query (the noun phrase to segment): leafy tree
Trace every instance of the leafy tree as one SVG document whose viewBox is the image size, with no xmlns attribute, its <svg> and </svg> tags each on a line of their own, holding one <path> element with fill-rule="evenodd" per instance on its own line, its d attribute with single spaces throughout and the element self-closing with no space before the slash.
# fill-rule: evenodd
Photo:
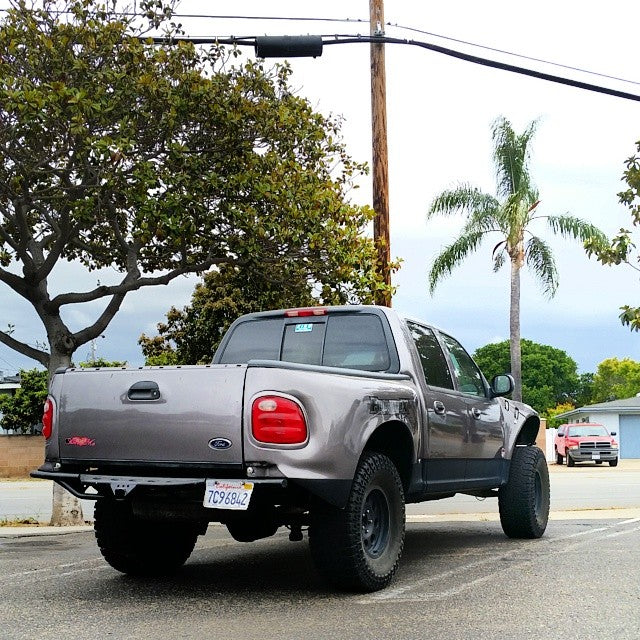
<svg viewBox="0 0 640 640">
<path fill-rule="evenodd" d="M 295 95 L 289 85 L 290 68 L 284 64 L 267 70 L 261 63 L 232 64 L 239 52 L 216 46 L 201 48 L 179 40 L 179 31 L 171 21 L 171 5 L 161 0 L 143 0 L 137 5 L 149 22 L 139 27 L 140 20 L 116 11 L 115 4 L 94 0 L 11 0 L 11 8 L 0 20 L 0 282 L 32 305 L 46 330 L 48 349 L 29 346 L 15 331 L 0 331 L 0 342 L 54 371 L 69 364 L 77 348 L 104 333 L 128 293 L 144 287 L 163 285 L 186 273 L 202 273 L 214 266 L 233 265 L 241 269 L 259 263 L 267 271 L 275 265 L 296 265 L 311 282 L 320 282 L 338 296 L 387 290 L 375 270 L 376 254 L 373 241 L 361 235 L 374 216 L 371 208 L 350 206 L 346 198 L 355 178 L 367 168 L 350 159 L 340 138 L 340 120 L 315 113 L 307 100 Z M 73 262 L 89 270 L 110 268 L 116 279 L 85 291 L 51 293 L 48 278 L 61 261 Z M 72 305 L 102 301 L 104 306 L 91 325 L 75 330 L 64 321 L 64 312 Z M 78 504 L 60 504 L 69 496 L 55 484 L 52 522 L 62 524 L 68 514 L 82 520 Z M 165 34 L 165 45 L 156 45 L 145 37 L 151 29 Z"/>
<path fill-rule="evenodd" d="M 522 364 L 522 393 L 524 401 L 543 414 L 550 408 L 574 398 L 580 390 L 580 382 L 577 372 L 576 362 L 564 351 L 548 345 L 543 345 L 523 338 L 521 342 Z M 473 357 L 485 375 L 490 379 L 495 375 L 509 371 L 510 359 L 510 343 L 506 340 L 501 342 L 489 344 L 476 350 Z"/>
<path fill-rule="evenodd" d="M 634 258 L 632 254 L 636 248 L 633 231 L 622 227 L 619 232 L 610 240 L 595 238 L 588 240 L 584 245 L 589 256 L 594 255 L 604 265 L 615 265 L 624 264 L 640 273 L 639 261 L 640 255 Z M 630 209 L 632 226 L 637 228 L 640 224 L 640 142 L 638 140 L 636 153 L 626 161 L 626 169 L 623 176 L 629 188 L 618 194 L 619 201 Z M 627 326 L 633 331 L 640 331 L 640 307 L 627 305 L 622 305 L 620 319 L 623 325 Z"/>
<path fill-rule="evenodd" d="M 640 392 L 640 363 L 628 358 L 621 359 L 615 358 L 608 358 L 599 364 L 593 379 L 593 389 L 592 402 L 596 403 L 633 397 Z"/>
<path fill-rule="evenodd" d="M 555 417 L 558 415 L 575 409 L 575 405 L 572 402 L 558 403 L 555 407 L 550 408 L 545 412 L 545 416 L 547 419 L 547 428 L 557 428 L 567 420 Z"/>
<path fill-rule="evenodd" d="M 376 254 L 372 240 L 361 234 L 374 216 L 370 208 L 352 206 L 345 200 L 354 178 L 366 168 L 350 159 L 340 139 L 340 120 L 315 113 L 307 100 L 294 95 L 288 83 L 290 69 L 285 64 L 266 70 L 261 63 L 229 64 L 239 53 L 214 46 L 203 49 L 182 41 L 170 21 L 171 7 L 157 0 L 140 3 L 150 22 L 143 29 L 164 28 L 167 44 L 154 45 L 132 19 L 97 0 L 43 0 L 36 10 L 25 0 L 15 0 L 0 24 L 0 282 L 33 305 L 47 333 L 48 350 L 35 348 L 0 330 L 0 342 L 53 370 L 69 364 L 75 349 L 102 334 L 130 291 L 168 283 L 183 274 L 204 272 L 213 266 L 294 274 L 310 283 L 320 283 L 327 296 L 346 299 L 386 288 L 375 271 Z M 59 261 L 74 261 L 90 271 L 109 266 L 120 279 L 85 291 L 50 292 L 48 278 Z M 104 308 L 91 325 L 74 332 L 62 318 L 67 306 L 103 300 Z"/>
<path fill-rule="evenodd" d="M 530 144 L 536 129 L 536 122 L 532 122 L 522 134 L 517 134 L 508 120 L 501 116 L 493 122 L 492 132 L 494 148 L 493 154 L 497 183 L 497 198 L 467 184 L 443 192 L 434 199 L 427 214 L 428 219 L 438 215 L 450 216 L 462 213 L 467 219 L 458 237 L 437 255 L 428 274 L 429 284 L 431 294 L 440 280 L 451 272 L 467 255 L 476 250 L 487 236 L 498 233 L 499 240 L 492 250 L 494 272 L 498 271 L 508 259 L 511 268 L 510 287 L 510 368 L 515 381 L 514 399 L 521 400 L 523 395 L 522 368 L 520 341 L 520 271 L 525 264 L 531 269 L 541 284 L 545 295 L 554 296 L 558 285 L 558 274 L 550 247 L 544 240 L 530 231 L 535 221 L 544 220 L 551 231 L 567 238 L 576 238 L 584 242 L 593 238 L 603 239 L 604 235 L 594 226 L 576 217 L 565 215 L 538 215 L 539 194 L 532 182 L 529 172 Z"/>
<path fill-rule="evenodd" d="M 125 361 L 109 361 L 103 358 L 99 357 L 94 360 L 84 361 L 79 363 L 80 368 L 93 368 L 118 367 L 125 367 L 128 363 Z"/>
<path fill-rule="evenodd" d="M 43 412 L 43 406 L 47 396 L 48 380 L 48 375 L 46 370 L 31 369 L 31 370 L 20 370 L 20 386 L 13 395 L 0 395 L 0 427 L 7 430 L 11 429 L 16 432 L 26 434 L 33 433 L 33 426 L 41 423 Z"/>
</svg>

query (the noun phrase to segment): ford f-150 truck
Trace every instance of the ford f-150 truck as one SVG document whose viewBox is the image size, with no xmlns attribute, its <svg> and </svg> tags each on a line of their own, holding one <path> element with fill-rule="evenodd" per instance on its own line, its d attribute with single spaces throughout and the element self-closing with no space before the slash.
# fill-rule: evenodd
<svg viewBox="0 0 640 640">
<path fill-rule="evenodd" d="M 459 492 L 479 497 L 497 497 L 503 530 L 509 537 L 538 538 L 545 532 L 549 509 L 549 476 L 544 454 L 534 445 L 540 422 L 532 408 L 505 398 L 514 388 L 509 375 L 496 376 L 490 385 L 462 346 L 452 336 L 422 322 L 400 318 L 392 309 L 370 306 L 345 306 L 273 311 L 242 316 L 230 328 L 218 348 L 212 365 L 132 368 L 64 369 L 54 374 L 44 412 L 45 462 L 32 476 L 54 480 L 78 497 L 95 499 L 95 533 L 102 555 L 112 567 L 127 574 L 152 575 L 176 569 L 187 560 L 199 535 L 205 532 L 209 522 L 223 523 L 236 540 L 247 542 L 273 535 L 280 526 L 289 527 L 291 540 L 301 540 L 306 530 L 317 571 L 338 587 L 366 591 L 381 589 L 390 583 L 400 560 L 405 533 L 405 504 L 450 497 Z"/>
<path fill-rule="evenodd" d="M 616 432 L 609 433 L 603 425 L 595 423 L 571 423 L 560 425 L 555 437 L 554 446 L 557 464 L 562 464 L 564 458 L 568 467 L 575 466 L 575 462 L 593 461 L 597 464 L 607 461 L 610 466 L 617 466 L 619 453 L 618 444 L 614 437 Z"/>
</svg>

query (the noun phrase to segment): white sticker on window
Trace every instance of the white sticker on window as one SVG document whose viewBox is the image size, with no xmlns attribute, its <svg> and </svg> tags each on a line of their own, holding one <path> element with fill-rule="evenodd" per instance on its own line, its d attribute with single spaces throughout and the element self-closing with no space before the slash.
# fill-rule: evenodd
<svg viewBox="0 0 640 640">
<path fill-rule="evenodd" d="M 311 332 L 313 329 L 313 324 L 309 323 L 310 324 L 296 324 L 295 327 L 295 333 L 307 332 Z"/>
</svg>

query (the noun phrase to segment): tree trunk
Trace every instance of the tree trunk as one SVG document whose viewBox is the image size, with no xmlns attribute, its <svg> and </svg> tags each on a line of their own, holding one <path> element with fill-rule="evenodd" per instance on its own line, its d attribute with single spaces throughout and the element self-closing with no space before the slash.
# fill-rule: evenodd
<svg viewBox="0 0 640 640">
<path fill-rule="evenodd" d="M 521 349 L 520 326 L 520 271 L 522 263 L 519 254 L 516 258 L 511 260 L 510 312 L 510 349 L 511 373 L 514 379 L 515 385 L 512 397 L 517 401 L 522 401 Z"/>
<path fill-rule="evenodd" d="M 50 525 L 55 526 L 65 526 L 84 525 L 84 520 L 82 506 L 78 498 L 75 497 L 56 483 L 53 483 L 52 513 Z"/>
<path fill-rule="evenodd" d="M 52 507 L 52 513 L 50 525 L 55 526 L 75 526 L 84 524 L 84 517 L 80 500 L 71 494 L 56 483 L 53 484 Z M 70 366 L 71 360 L 71 356 L 67 354 L 61 353 L 51 343 L 51 354 L 49 364 L 49 376 L 50 380 L 58 367 L 66 367 Z"/>
</svg>

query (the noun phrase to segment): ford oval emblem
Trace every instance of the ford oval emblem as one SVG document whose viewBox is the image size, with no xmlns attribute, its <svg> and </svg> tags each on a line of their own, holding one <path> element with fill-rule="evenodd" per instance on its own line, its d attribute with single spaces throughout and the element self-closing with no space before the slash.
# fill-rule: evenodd
<svg viewBox="0 0 640 640">
<path fill-rule="evenodd" d="M 214 450 L 224 450 L 228 449 L 232 446 L 232 442 L 226 438 L 218 437 L 211 439 L 208 443 L 209 447 Z"/>
</svg>

